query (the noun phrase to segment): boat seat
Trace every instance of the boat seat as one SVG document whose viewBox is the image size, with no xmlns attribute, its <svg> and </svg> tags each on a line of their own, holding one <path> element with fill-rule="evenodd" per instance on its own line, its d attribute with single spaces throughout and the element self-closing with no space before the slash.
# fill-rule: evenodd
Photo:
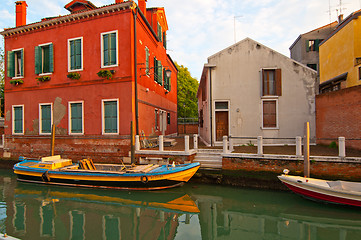
<svg viewBox="0 0 361 240">
<path fill-rule="evenodd" d="M 147 165 L 139 165 L 134 167 L 130 169 L 127 169 L 127 172 L 135 172 L 133 173 L 140 172 L 148 172 L 158 167 L 159 167 L 159 165 L 149 164 Z"/>
<path fill-rule="evenodd" d="M 79 163 L 79 167 L 80 169 L 89 170 L 96 170 L 96 168 L 93 163 L 92 159 L 82 159 L 84 160 L 80 160 Z"/>
</svg>

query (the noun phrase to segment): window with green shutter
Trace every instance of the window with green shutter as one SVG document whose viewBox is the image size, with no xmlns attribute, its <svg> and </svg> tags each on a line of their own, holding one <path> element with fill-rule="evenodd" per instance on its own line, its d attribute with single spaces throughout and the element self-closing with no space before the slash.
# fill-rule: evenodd
<svg viewBox="0 0 361 240">
<path fill-rule="evenodd" d="M 82 38 L 77 38 L 79 39 L 73 39 L 69 40 L 69 60 L 70 64 L 69 69 L 70 71 L 75 70 L 82 70 L 83 66 L 82 65 Z"/>
<path fill-rule="evenodd" d="M 70 133 L 83 133 L 83 105 L 80 101 L 79 103 L 70 103 Z"/>
<path fill-rule="evenodd" d="M 23 106 L 14 106 L 13 109 L 13 133 L 18 134 L 22 134 L 23 132 Z"/>
<path fill-rule="evenodd" d="M 103 132 L 106 133 L 118 133 L 118 102 L 116 101 L 103 101 L 103 109 L 104 113 L 103 114 L 104 127 Z"/>
<path fill-rule="evenodd" d="M 24 75 L 24 50 L 22 49 L 18 50 L 10 51 L 7 52 L 7 76 L 12 78 L 15 77 L 23 77 Z"/>
<path fill-rule="evenodd" d="M 40 125 L 41 123 L 40 129 L 40 133 L 42 134 L 46 134 L 51 133 L 52 117 L 52 109 L 51 104 L 42 104 L 44 105 L 40 105 L 40 120 L 41 118 Z"/>
<path fill-rule="evenodd" d="M 117 61 L 117 32 L 114 32 L 110 33 L 102 34 L 103 54 L 102 62 L 102 66 L 113 66 L 118 64 Z"/>
<path fill-rule="evenodd" d="M 37 74 L 52 73 L 54 69 L 53 58 L 54 58 L 53 53 L 53 44 L 45 44 L 47 45 L 43 45 L 35 46 L 35 74 Z"/>
<path fill-rule="evenodd" d="M 156 57 L 154 57 L 154 81 L 157 82 L 158 82 L 158 71 L 157 73 L 158 69 L 158 59 L 157 61 Z"/>
<path fill-rule="evenodd" d="M 162 36 L 163 32 L 162 34 L 162 28 L 160 24 L 159 25 L 159 21 L 157 24 L 157 28 L 158 38 L 161 43 L 162 41 Z"/>
</svg>

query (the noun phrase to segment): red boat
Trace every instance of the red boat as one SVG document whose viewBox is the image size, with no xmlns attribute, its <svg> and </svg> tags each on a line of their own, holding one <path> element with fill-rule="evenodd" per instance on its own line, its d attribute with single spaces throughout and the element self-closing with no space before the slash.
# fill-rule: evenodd
<svg viewBox="0 0 361 240">
<path fill-rule="evenodd" d="M 355 206 L 361 207 L 361 183 L 357 182 L 341 181 L 331 181 L 319 179 L 301 177 L 299 176 L 292 176 L 283 174 L 283 175 L 277 177 L 287 186 L 287 187 L 295 193 L 307 198 L 314 200 L 322 201 L 331 203 Z"/>
</svg>

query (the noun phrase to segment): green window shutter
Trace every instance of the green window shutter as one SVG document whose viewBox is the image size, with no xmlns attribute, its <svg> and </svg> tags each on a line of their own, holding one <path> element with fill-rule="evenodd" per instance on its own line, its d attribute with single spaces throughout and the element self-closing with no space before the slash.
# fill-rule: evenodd
<svg viewBox="0 0 361 240">
<path fill-rule="evenodd" d="M 19 66 L 20 68 L 20 75 L 23 76 L 24 76 L 24 51 L 22 48 L 20 51 L 21 59 L 20 63 L 21 61 L 21 66 Z"/>
<path fill-rule="evenodd" d="M 7 54 L 7 76 L 13 78 L 11 77 L 15 77 L 15 53 L 12 51 L 8 51 Z"/>
<path fill-rule="evenodd" d="M 117 102 L 115 101 L 106 101 L 108 102 L 104 102 L 104 132 L 107 133 L 116 133 L 118 132 L 117 125 L 118 117 Z"/>
<path fill-rule="evenodd" d="M 158 82 L 158 62 L 155 56 L 154 59 L 154 81 L 157 82 Z"/>
<path fill-rule="evenodd" d="M 43 72 L 41 70 L 42 68 L 42 50 L 40 46 L 35 46 L 35 74 L 39 74 Z"/>
<path fill-rule="evenodd" d="M 50 63 L 49 58 L 49 46 L 43 46 L 42 49 L 42 58 L 43 60 L 42 73 L 48 73 L 50 72 L 49 63 Z"/>
<path fill-rule="evenodd" d="M 75 58 L 74 69 L 80 69 L 82 68 L 82 64 L 81 57 L 82 59 L 81 44 L 81 39 L 78 39 L 74 41 L 75 48 L 74 55 L 75 53 Z"/>
<path fill-rule="evenodd" d="M 162 72 L 163 73 L 161 61 L 158 61 L 158 83 L 161 85 L 163 85 L 163 76 Z"/>
<path fill-rule="evenodd" d="M 309 44 L 309 40 L 307 40 L 305 41 L 306 47 L 306 51 L 309 52 L 310 51 Z"/>
<path fill-rule="evenodd" d="M 75 41 L 73 40 L 71 41 L 70 42 L 70 69 L 73 70 L 75 69 Z"/>
<path fill-rule="evenodd" d="M 161 43 L 162 40 L 162 28 L 159 23 L 158 21 L 157 26 L 158 38 Z"/>
<path fill-rule="evenodd" d="M 17 106 L 19 107 L 14 107 L 14 133 L 23 133 L 23 107 L 21 106 Z"/>
<path fill-rule="evenodd" d="M 41 105 L 41 133 L 51 133 L 51 105 Z"/>
<path fill-rule="evenodd" d="M 71 133 L 82 133 L 82 103 L 73 103 L 69 106 L 71 106 Z"/>
<path fill-rule="evenodd" d="M 109 38 L 110 42 L 109 44 L 110 48 L 110 65 L 114 65 L 118 62 L 116 60 L 117 58 L 116 40 L 116 33 L 111 33 L 110 36 L 110 40 Z"/>
<path fill-rule="evenodd" d="M 50 73 L 54 72 L 54 49 L 53 44 L 50 44 L 49 47 L 49 72 L 52 72 Z"/>
<path fill-rule="evenodd" d="M 149 74 L 149 50 L 146 46 L 145 50 L 146 58 L 146 74 Z"/>
<path fill-rule="evenodd" d="M 321 40 L 317 39 L 315 41 L 315 51 L 319 52 L 317 51 L 319 51 L 319 47 L 320 41 Z"/>
<path fill-rule="evenodd" d="M 109 60 L 109 34 L 105 34 L 104 36 L 103 34 L 103 62 L 104 66 L 106 66 L 110 65 Z"/>
<path fill-rule="evenodd" d="M 166 32 L 163 32 L 163 45 L 166 50 L 167 48 L 166 36 Z"/>
</svg>

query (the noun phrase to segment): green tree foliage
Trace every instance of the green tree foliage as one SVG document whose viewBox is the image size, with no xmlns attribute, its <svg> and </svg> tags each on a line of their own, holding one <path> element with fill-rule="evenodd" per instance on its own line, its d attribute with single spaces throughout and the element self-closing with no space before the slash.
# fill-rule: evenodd
<svg viewBox="0 0 361 240">
<path fill-rule="evenodd" d="M 178 118 L 198 118 L 198 104 L 197 95 L 198 87 L 199 83 L 198 83 L 197 79 L 193 78 L 190 73 L 187 67 L 181 65 L 179 66 L 176 62 L 176 65 L 179 71 L 178 74 L 178 109 L 177 107 L 178 113 Z"/>
</svg>

